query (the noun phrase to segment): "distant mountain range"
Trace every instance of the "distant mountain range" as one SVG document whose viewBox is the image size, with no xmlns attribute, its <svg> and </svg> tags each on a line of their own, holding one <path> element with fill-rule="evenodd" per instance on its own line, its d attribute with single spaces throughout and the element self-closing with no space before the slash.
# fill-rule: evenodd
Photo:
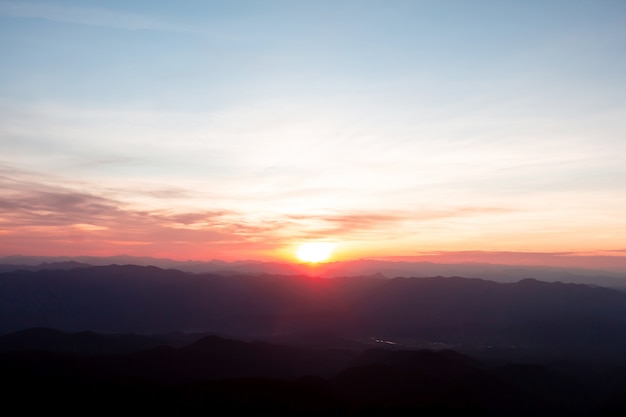
<svg viewBox="0 0 626 417">
<path fill-rule="evenodd" d="M 36 271 L 44 269 L 71 269 L 89 266 L 126 265 L 156 266 L 162 268 L 194 273 L 211 273 L 225 275 L 244 274 L 314 275 L 328 278 L 347 276 L 363 276 L 380 274 L 388 278 L 404 277 L 455 276 L 475 277 L 500 282 L 515 282 L 527 278 L 550 282 L 578 283 L 626 289 L 626 267 L 608 266 L 602 269 L 593 269 L 570 266 L 547 266 L 527 264 L 478 263 L 474 262 L 445 263 L 425 261 L 405 260 L 386 260 L 364 259 L 351 261 L 333 262 L 315 265 L 280 262 L 265 262 L 250 260 L 229 262 L 218 260 L 206 261 L 179 261 L 159 258 L 123 256 L 105 257 L 92 257 L 86 256 L 64 257 L 10 256 L 0 259 L 0 273 L 21 270 Z"/>
</svg>

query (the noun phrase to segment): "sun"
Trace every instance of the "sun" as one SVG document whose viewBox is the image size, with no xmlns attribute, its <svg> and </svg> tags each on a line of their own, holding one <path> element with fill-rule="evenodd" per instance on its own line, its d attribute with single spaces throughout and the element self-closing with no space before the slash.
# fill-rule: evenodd
<svg viewBox="0 0 626 417">
<path fill-rule="evenodd" d="M 308 242 L 300 245 L 297 250 L 296 254 L 299 259 L 304 262 L 314 263 L 318 263 L 327 260 L 330 256 L 335 247 L 335 244 L 327 242 Z"/>
</svg>

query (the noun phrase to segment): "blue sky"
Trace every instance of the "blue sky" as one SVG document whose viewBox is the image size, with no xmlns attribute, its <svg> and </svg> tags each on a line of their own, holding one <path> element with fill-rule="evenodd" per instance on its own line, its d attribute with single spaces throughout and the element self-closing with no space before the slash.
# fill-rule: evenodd
<svg viewBox="0 0 626 417">
<path fill-rule="evenodd" d="M 6 211 L 0 222 L 6 242 L 0 249 L 5 254 L 57 250 L 61 254 L 121 253 L 201 257 L 285 257 L 301 240 L 335 241 L 342 256 L 407 255 L 426 250 L 607 250 L 623 248 L 626 230 L 626 96 L 626 3 L 622 1 L 95 1 L 0 1 L 0 185 Z"/>
</svg>

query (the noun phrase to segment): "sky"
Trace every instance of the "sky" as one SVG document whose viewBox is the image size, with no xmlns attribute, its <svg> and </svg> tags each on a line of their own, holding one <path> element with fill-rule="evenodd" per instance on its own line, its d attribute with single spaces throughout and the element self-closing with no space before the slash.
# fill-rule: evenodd
<svg viewBox="0 0 626 417">
<path fill-rule="evenodd" d="M 626 251 L 626 2 L 619 0 L 464 1 L 458 0 L 172 1 L 72 0 L 0 1 L 0 255 L 129 255 L 192 259 L 290 259 L 301 242 L 334 242 L 336 260 L 451 251 L 622 254 Z"/>
</svg>

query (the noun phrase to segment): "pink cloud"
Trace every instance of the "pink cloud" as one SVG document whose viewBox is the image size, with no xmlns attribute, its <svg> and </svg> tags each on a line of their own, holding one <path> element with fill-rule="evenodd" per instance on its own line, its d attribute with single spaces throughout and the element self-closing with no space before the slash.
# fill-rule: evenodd
<svg viewBox="0 0 626 417">
<path fill-rule="evenodd" d="M 16 178 L 3 175 L 0 179 L 0 188 L 4 196 L 0 202 L 0 252 L 4 254 L 48 254 L 64 255 L 87 254 L 113 254 L 156 255 L 175 257 L 199 256 L 204 257 L 219 256 L 232 257 L 236 254 L 256 253 L 276 246 L 271 239 L 257 239 L 259 234 L 270 233 L 281 225 L 272 222 L 255 224 L 247 224 L 239 213 L 224 209 L 175 212 L 161 209 L 139 210 L 122 201 L 89 192 L 49 185 L 26 178 Z"/>
</svg>

